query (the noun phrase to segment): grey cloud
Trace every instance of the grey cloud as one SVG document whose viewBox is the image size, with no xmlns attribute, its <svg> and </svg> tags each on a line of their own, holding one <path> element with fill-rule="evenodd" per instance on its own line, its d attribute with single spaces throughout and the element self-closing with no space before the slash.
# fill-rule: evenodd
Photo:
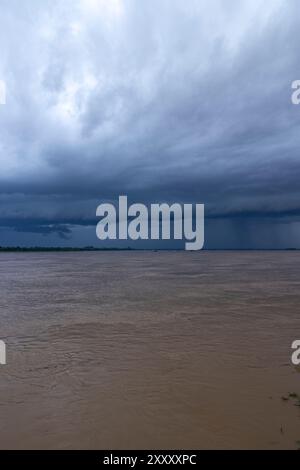
<svg viewBox="0 0 300 470">
<path fill-rule="evenodd" d="M 296 0 L 267 2 L 252 0 L 223 2 L 218 0 L 208 2 L 173 0 L 143 2 L 132 0 L 106 2 L 89 0 L 43 2 L 28 0 L 26 6 L 15 1 L 3 1 L 3 26 L 0 33 L 1 46 L 0 71 L 8 83 L 8 105 L 0 109 L 0 216 L 2 220 L 23 221 L 17 230 L 27 230 L 27 221 L 38 230 L 45 224 L 75 224 L 84 226 L 93 221 L 97 203 L 116 198 L 123 192 L 136 201 L 192 201 L 206 203 L 208 218 L 236 218 L 263 217 L 281 220 L 298 220 L 300 209 L 299 178 L 300 108 L 291 105 L 291 82 L 298 77 L 298 5 Z"/>
</svg>

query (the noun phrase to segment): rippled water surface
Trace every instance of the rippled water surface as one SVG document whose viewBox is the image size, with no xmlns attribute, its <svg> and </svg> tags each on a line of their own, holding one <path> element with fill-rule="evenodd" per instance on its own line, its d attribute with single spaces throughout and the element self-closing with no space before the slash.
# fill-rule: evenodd
<svg viewBox="0 0 300 470">
<path fill-rule="evenodd" d="M 0 367 L 0 448 L 128 448 L 296 448 L 300 435 L 300 410 L 295 399 L 281 400 L 291 392 L 300 393 L 300 373 L 290 362 L 292 340 L 300 339 L 300 252 L 157 252 L 5 253 L 0 254 L 0 336 L 7 344 L 7 365 Z"/>
</svg>

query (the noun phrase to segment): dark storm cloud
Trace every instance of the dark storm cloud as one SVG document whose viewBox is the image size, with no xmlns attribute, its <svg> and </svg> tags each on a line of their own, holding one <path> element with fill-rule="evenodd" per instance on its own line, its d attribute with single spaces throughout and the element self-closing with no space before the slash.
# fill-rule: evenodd
<svg viewBox="0 0 300 470">
<path fill-rule="evenodd" d="M 1 225 L 44 233 L 55 231 L 61 236 L 69 235 L 72 226 L 93 224 L 96 206 L 104 200 L 115 200 L 121 194 L 127 194 L 132 201 L 146 202 L 167 201 L 205 202 L 207 215 L 212 218 L 261 217 L 283 220 L 298 219 L 300 211 L 299 180 L 300 108 L 291 105 L 291 82 L 299 77 L 299 14 L 297 0 L 264 2 L 260 0 L 228 1 L 207 1 L 155 0 L 150 2 L 112 0 L 40 1 L 29 0 L 21 4 L 15 1 L 2 1 L 0 74 L 7 82 L 7 105 L 0 108 L 0 209 Z"/>
<path fill-rule="evenodd" d="M 48 235 L 54 233 L 58 235 L 61 238 L 66 240 L 69 239 L 72 232 L 70 228 L 67 226 L 58 224 L 50 225 L 37 225 L 36 220 L 32 226 L 26 221 L 27 222 L 20 227 L 19 228 L 18 223 L 14 226 L 15 230 L 20 232 L 35 233 L 35 234 Z"/>
</svg>

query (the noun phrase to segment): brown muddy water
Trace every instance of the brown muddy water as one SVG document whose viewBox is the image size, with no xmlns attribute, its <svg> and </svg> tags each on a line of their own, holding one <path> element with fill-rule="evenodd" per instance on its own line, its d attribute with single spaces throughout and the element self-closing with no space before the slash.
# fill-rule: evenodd
<svg viewBox="0 0 300 470">
<path fill-rule="evenodd" d="M 7 364 L 0 366 L 0 447 L 8 449 L 103 449 L 276 448 L 297 448 L 300 437 L 300 410 L 295 399 L 282 400 L 292 392 L 300 394 L 300 373 L 291 363 L 291 343 L 300 337 L 300 252 L 156 252 L 32 253 L 0 253 L 0 338 L 7 343 Z"/>
</svg>

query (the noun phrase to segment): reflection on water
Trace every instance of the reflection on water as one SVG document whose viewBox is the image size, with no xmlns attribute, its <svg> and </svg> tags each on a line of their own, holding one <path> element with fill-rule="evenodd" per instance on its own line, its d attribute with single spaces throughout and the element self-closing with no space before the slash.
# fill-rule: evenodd
<svg viewBox="0 0 300 470">
<path fill-rule="evenodd" d="M 0 366 L 0 448 L 295 448 L 300 436 L 300 408 L 280 397 L 291 392 L 300 393 L 300 375 L 290 362 L 292 340 L 300 339 L 299 310 L 300 256 L 298 252 L 98 252 L 94 253 L 22 253 L 0 254 L 0 336 L 7 344 L 7 366 Z"/>
</svg>

